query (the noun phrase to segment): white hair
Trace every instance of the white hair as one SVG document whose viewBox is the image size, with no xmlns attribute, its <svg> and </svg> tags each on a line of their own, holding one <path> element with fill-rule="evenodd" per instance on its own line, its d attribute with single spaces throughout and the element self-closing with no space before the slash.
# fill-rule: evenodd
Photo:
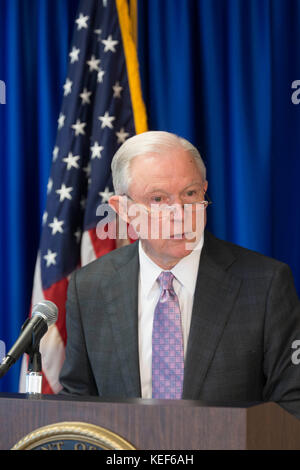
<svg viewBox="0 0 300 470">
<path fill-rule="evenodd" d="M 114 156 L 111 164 L 113 184 L 114 186 L 115 194 L 120 195 L 127 194 L 129 186 L 131 182 L 130 165 L 133 158 L 151 153 L 161 154 L 165 152 L 166 148 L 176 148 L 180 147 L 189 152 L 197 164 L 204 182 L 206 179 L 206 168 L 198 150 L 187 140 L 169 132 L 161 131 L 147 131 L 127 139 L 117 151 Z"/>
</svg>

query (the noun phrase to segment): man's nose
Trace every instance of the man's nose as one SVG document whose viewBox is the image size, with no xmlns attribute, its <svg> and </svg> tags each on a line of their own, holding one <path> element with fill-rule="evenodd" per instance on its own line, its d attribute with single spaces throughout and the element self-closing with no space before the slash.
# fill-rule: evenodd
<svg viewBox="0 0 300 470">
<path fill-rule="evenodd" d="M 173 202 L 171 206 L 170 204 L 170 212 L 171 220 L 182 220 L 184 211 L 184 205 L 180 199 L 179 197 L 178 200 Z"/>
</svg>

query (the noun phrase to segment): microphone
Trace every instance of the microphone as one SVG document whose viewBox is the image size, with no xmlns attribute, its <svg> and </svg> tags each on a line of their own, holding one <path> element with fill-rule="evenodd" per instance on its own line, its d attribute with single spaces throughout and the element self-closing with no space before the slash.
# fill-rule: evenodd
<svg viewBox="0 0 300 470">
<path fill-rule="evenodd" d="M 26 320 L 21 329 L 21 333 L 15 343 L 4 358 L 0 366 L 0 378 L 4 376 L 9 369 L 19 358 L 24 353 L 30 354 L 32 347 L 38 345 L 41 339 L 47 331 L 49 326 L 50 326 L 56 322 L 58 314 L 58 308 L 52 301 L 43 300 L 35 305 L 33 308 L 31 317 Z"/>
</svg>

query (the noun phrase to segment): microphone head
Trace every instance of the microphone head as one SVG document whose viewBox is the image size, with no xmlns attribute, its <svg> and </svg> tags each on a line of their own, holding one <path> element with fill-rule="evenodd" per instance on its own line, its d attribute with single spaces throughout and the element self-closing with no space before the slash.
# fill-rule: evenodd
<svg viewBox="0 0 300 470">
<path fill-rule="evenodd" d="M 58 315 L 58 309 L 56 305 L 52 302 L 47 300 L 42 301 L 35 304 L 32 310 L 32 317 L 38 315 L 36 316 L 41 316 L 46 322 L 48 327 L 55 323 L 57 319 Z"/>
</svg>

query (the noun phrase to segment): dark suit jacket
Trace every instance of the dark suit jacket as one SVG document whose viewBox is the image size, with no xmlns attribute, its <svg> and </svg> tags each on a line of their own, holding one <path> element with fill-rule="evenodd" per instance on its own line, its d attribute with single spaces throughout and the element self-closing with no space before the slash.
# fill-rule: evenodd
<svg viewBox="0 0 300 470">
<path fill-rule="evenodd" d="M 184 372 L 183 399 L 230 402 L 277 401 L 300 418 L 300 365 L 294 365 L 291 359 L 293 341 L 300 338 L 300 304 L 295 290 L 291 271 L 287 265 L 236 245 L 218 239 L 206 231 L 198 272 Z M 64 392 L 85 395 L 99 395 L 106 398 L 128 398 L 141 396 L 138 349 L 138 282 L 139 262 L 137 242 L 114 251 L 91 263 L 73 274 L 69 284 L 67 306 L 67 338 L 66 357 L 60 379 Z"/>
</svg>

